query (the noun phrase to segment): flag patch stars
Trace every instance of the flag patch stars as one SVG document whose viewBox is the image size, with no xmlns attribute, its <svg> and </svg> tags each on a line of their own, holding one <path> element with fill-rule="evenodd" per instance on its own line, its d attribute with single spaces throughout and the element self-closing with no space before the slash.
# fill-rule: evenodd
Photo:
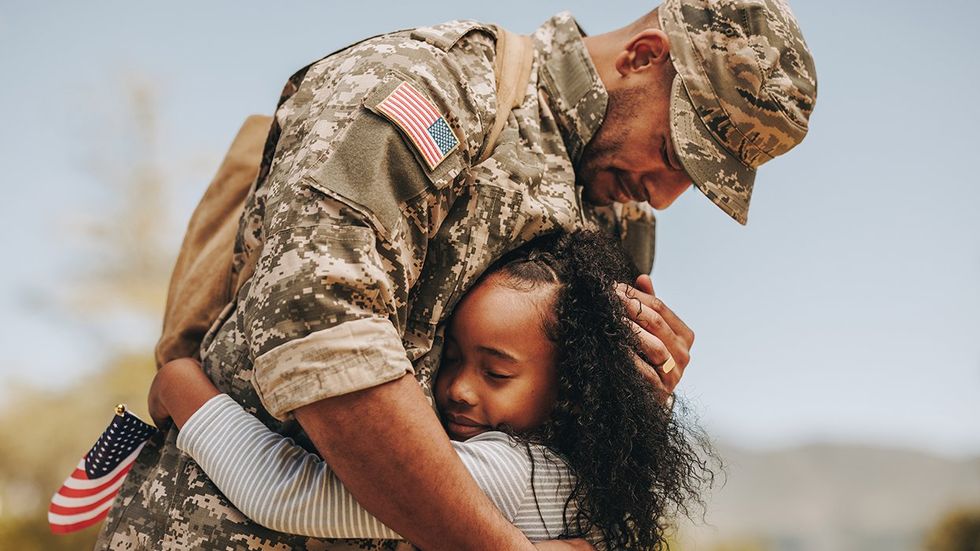
<svg viewBox="0 0 980 551">
<path fill-rule="evenodd" d="M 435 141 L 443 155 L 445 155 L 452 151 L 459 144 L 454 135 L 444 118 L 440 117 L 429 127 L 428 131 Z"/>
<path fill-rule="evenodd" d="M 408 82 L 401 82 L 386 98 L 377 105 L 376 109 L 400 128 L 411 141 L 417 151 L 425 161 L 429 169 L 433 170 L 453 151 L 459 146 L 459 141 L 452 129 L 433 103 Z"/>
</svg>

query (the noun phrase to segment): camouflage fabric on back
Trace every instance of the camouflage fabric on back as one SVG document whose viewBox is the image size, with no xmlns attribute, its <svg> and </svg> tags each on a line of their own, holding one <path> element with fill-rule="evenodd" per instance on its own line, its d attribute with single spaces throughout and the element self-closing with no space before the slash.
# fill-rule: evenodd
<svg viewBox="0 0 980 551">
<path fill-rule="evenodd" d="M 654 224 L 650 209 L 634 205 L 599 208 L 583 206 L 572 166 L 604 117 L 607 96 L 587 55 L 577 25 L 569 15 L 561 13 L 534 33 L 535 65 L 524 103 L 513 111 L 491 158 L 474 166 L 495 115 L 495 27 L 462 21 L 390 34 L 365 41 L 311 65 L 291 79 L 280 102 L 257 185 L 245 208 L 236 247 L 235 272 L 248 271 L 250 259 L 256 258 L 255 270 L 202 345 L 203 366 L 213 382 L 274 430 L 314 450 L 288 412 L 315 401 L 377 385 L 413 372 L 428 396 L 441 349 L 441 325 L 456 302 L 490 263 L 507 251 L 554 228 L 603 227 L 629 241 L 642 269 L 651 269 Z M 146 446 L 106 522 L 98 547 L 112 549 L 388 549 L 396 542 L 346 540 L 328 541 L 276 533 L 250 522 L 225 499 L 193 461 L 176 449 L 173 430 Z M 380 102 L 405 81 L 433 102 L 462 144 L 431 171 L 407 136 L 378 113 Z"/>
</svg>

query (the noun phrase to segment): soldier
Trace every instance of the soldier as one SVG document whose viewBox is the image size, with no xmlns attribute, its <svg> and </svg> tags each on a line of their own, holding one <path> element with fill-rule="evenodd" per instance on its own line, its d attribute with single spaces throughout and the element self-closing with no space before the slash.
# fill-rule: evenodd
<svg viewBox="0 0 980 551">
<path fill-rule="evenodd" d="M 598 227 L 620 237 L 643 272 L 652 265 L 654 221 L 650 208 L 665 209 L 692 184 L 737 221 L 745 224 L 756 167 L 802 141 L 817 92 L 813 62 L 794 19 L 783 0 L 670 0 L 625 28 L 587 38 L 569 14 L 559 14 L 535 31 L 528 93 L 509 115 L 496 146 L 485 151 L 497 108 L 494 66 L 500 29 L 475 22 L 456 22 L 388 34 L 360 42 L 304 68 L 289 80 L 277 110 L 254 191 L 247 201 L 238 234 L 234 270 L 256 269 L 203 342 L 201 363 L 212 381 L 273 429 L 320 453 L 366 509 L 422 549 L 526 549 L 532 545 L 492 507 L 454 454 L 431 406 L 430 384 L 442 349 L 442 324 L 458 299 L 495 258 L 554 228 Z M 273 532 L 246 520 L 176 446 L 172 430 L 149 442 L 129 476 L 99 538 L 99 549 L 389 549 L 396 544 L 383 541 L 321 541 Z M 646 359 L 637 361 L 652 382 L 672 392 L 688 362 L 694 333 L 652 293 L 648 277 L 638 281 L 640 305 L 635 315 Z"/>
</svg>

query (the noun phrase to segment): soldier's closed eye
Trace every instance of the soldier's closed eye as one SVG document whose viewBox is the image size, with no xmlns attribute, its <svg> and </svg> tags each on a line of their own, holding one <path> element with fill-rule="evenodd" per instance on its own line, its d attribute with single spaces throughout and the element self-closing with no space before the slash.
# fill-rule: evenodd
<svg viewBox="0 0 980 551">
<path fill-rule="evenodd" d="M 661 149 L 661 153 L 665 166 L 678 171 L 683 169 L 678 163 L 674 161 L 674 156 L 671 155 L 672 145 L 668 143 L 668 139 L 665 135 L 662 139 Z"/>
</svg>

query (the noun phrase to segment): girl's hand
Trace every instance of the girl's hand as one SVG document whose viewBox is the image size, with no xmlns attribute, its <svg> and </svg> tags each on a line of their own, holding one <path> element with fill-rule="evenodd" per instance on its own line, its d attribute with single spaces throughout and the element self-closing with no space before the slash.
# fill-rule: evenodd
<svg viewBox="0 0 980 551">
<path fill-rule="evenodd" d="M 197 361 L 191 358 L 180 358 L 167 363 L 158 371 L 151 386 L 148 401 L 150 415 L 159 429 L 169 425 L 171 421 L 179 428 L 205 403 L 220 393 L 203 371 Z"/>
<path fill-rule="evenodd" d="M 166 384 L 164 380 L 163 369 L 158 370 L 151 384 L 148 396 L 148 408 L 149 414 L 155 426 L 160 430 L 164 430 L 172 424 L 169 411 L 167 409 L 162 396 L 163 392 L 162 387 Z"/>
</svg>

